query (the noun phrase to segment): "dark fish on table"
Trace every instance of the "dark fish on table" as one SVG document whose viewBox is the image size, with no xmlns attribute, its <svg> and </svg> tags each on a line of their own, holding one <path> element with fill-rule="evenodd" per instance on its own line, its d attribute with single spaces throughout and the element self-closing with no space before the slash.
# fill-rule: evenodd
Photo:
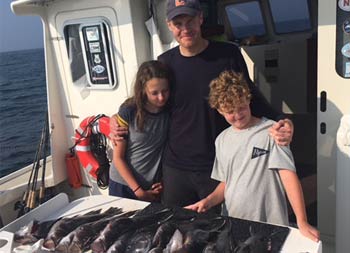
<svg viewBox="0 0 350 253">
<path fill-rule="evenodd" d="M 55 252 L 65 253 L 69 253 L 69 247 L 73 239 L 77 232 L 77 229 L 74 230 L 69 233 L 69 234 L 62 238 L 58 244 L 55 249 Z"/>
<path fill-rule="evenodd" d="M 204 248 L 202 252 L 203 253 L 222 253 L 222 252 L 217 250 L 216 246 L 216 242 L 209 242 Z"/>
<path fill-rule="evenodd" d="M 158 203 L 151 203 L 143 209 L 137 212 L 136 217 L 139 216 L 154 216 L 154 215 L 166 212 L 171 212 L 172 214 L 172 219 L 174 219 L 178 221 L 184 220 L 188 221 L 192 219 L 193 218 L 198 216 L 198 213 L 188 209 L 186 209 L 179 207 L 168 207 Z"/>
<path fill-rule="evenodd" d="M 159 221 L 164 222 L 170 219 L 174 216 L 174 212 L 173 209 L 166 207 L 161 208 L 163 209 L 158 209 L 158 210 L 152 213 L 144 212 L 144 210 L 138 211 L 136 212 L 134 217 L 132 218 L 136 220 L 141 220 L 145 221 L 145 220 L 157 222 Z"/>
<path fill-rule="evenodd" d="M 169 242 L 166 247 L 163 251 L 164 253 L 168 253 L 183 252 L 182 250 L 183 244 L 183 236 L 181 232 L 177 229 L 176 229 Z"/>
<path fill-rule="evenodd" d="M 184 237 L 183 244 L 182 248 L 183 252 L 202 252 L 209 242 L 214 241 L 217 236 L 221 231 L 226 224 L 226 220 L 222 217 L 216 217 L 208 219 L 204 216 L 203 217 L 199 217 L 191 222 L 185 223 L 179 226 L 179 230 L 183 233 Z"/>
<path fill-rule="evenodd" d="M 204 230 L 210 232 L 214 232 L 221 231 L 223 227 L 224 227 L 226 223 L 226 219 L 224 217 L 220 216 L 208 218 L 205 216 L 199 216 L 190 220 L 180 221 L 178 223 L 179 230 L 184 234 L 191 230 L 199 229 Z"/>
<path fill-rule="evenodd" d="M 59 220 L 60 219 L 55 219 L 57 220 L 52 220 L 40 222 L 38 220 L 34 220 L 32 221 L 28 224 L 22 227 L 17 231 L 15 232 L 14 236 L 14 240 L 19 243 L 24 244 L 34 243 L 40 239 L 45 237 L 48 233 L 53 224 Z"/>
<path fill-rule="evenodd" d="M 99 210 L 94 210 L 82 215 L 76 215 L 72 217 L 61 217 L 54 223 L 43 237 L 44 238 L 45 238 L 44 244 L 44 248 L 49 249 L 53 249 L 55 246 L 54 241 L 50 239 L 52 236 L 55 240 L 57 236 L 64 235 L 65 231 L 64 229 L 68 227 L 72 220 L 76 218 L 78 219 L 78 221 L 84 216 L 90 216 L 99 215 L 101 210 L 102 209 L 97 209 Z M 60 220 L 64 220 L 63 222 Z"/>
<path fill-rule="evenodd" d="M 215 239 L 208 243 L 203 250 L 203 253 L 212 253 L 216 252 L 221 253 L 233 253 L 236 246 L 236 244 L 232 231 L 232 223 L 230 218 L 225 217 L 225 224 L 220 231 Z"/>
<path fill-rule="evenodd" d="M 100 253 L 105 252 L 117 239 L 120 235 L 130 230 L 136 230 L 136 229 L 149 226 L 153 224 L 160 224 L 166 221 L 172 217 L 173 213 L 171 209 L 167 208 L 162 208 L 164 209 L 159 210 L 155 213 L 151 214 L 150 213 L 138 212 L 135 215 L 132 219 L 118 220 L 112 220 L 105 228 L 95 240 L 91 245 L 92 252 Z"/>
<path fill-rule="evenodd" d="M 253 230 L 251 226 L 249 228 L 251 236 L 246 239 L 245 241 L 238 244 L 234 251 L 236 253 L 247 253 L 245 252 L 254 253 L 265 253 L 272 252 L 271 249 L 271 240 L 263 231 L 255 232 Z"/>
<path fill-rule="evenodd" d="M 120 236 L 108 249 L 106 253 L 124 253 L 126 249 L 128 243 L 130 239 L 131 238 L 132 238 L 135 231 L 129 231 Z"/>
<path fill-rule="evenodd" d="M 91 222 L 107 217 L 118 214 L 122 212 L 121 208 L 112 207 L 100 214 L 100 210 L 87 213 L 83 215 L 77 215 L 73 217 L 65 217 L 61 219 L 52 226 L 44 241 L 44 247 L 48 249 L 54 249 L 58 244 L 62 238 L 81 225 L 87 223 Z"/>
<path fill-rule="evenodd" d="M 174 233 L 177 228 L 177 227 L 174 223 L 170 221 L 162 224 L 159 226 L 153 238 L 152 243 L 152 248 L 155 248 L 164 249 L 170 240 Z"/>
<path fill-rule="evenodd" d="M 159 224 L 153 224 L 155 225 L 151 225 L 144 227 L 142 227 L 136 231 L 133 235 L 133 236 L 129 241 L 127 246 L 125 250 L 125 253 L 145 252 L 149 252 L 152 246 L 152 240 L 157 229 L 158 225 Z"/>
<path fill-rule="evenodd" d="M 126 253 L 137 252 L 147 252 L 151 250 L 154 236 L 159 226 L 164 223 L 168 221 L 173 217 L 174 213 L 172 209 L 168 208 L 164 208 L 152 214 L 136 215 L 133 219 L 139 229 L 137 229 L 132 238 L 131 238 L 125 251 Z"/>
<path fill-rule="evenodd" d="M 78 228 L 74 230 L 67 235 L 63 238 L 61 240 L 58 245 L 57 245 L 55 250 L 58 252 L 63 252 L 63 253 L 67 252 L 68 253 L 69 247 L 71 244 L 78 231 L 82 230 L 78 227 Z M 126 219 L 128 219 L 127 217 L 131 216 L 137 211 L 130 211 L 122 214 L 122 216 Z M 111 229 L 110 226 L 111 223 L 116 221 L 120 219 L 112 219 L 107 225 L 104 229 L 103 231 L 107 229 L 107 228 Z M 118 233 L 123 234 L 122 230 Z M 104 248 L 103 251 L 104 253 L 106 250 L 106 248 Z M 101 232 L 100 235 L 104 233 L 102 232 Z M 124 219 L 124 218 L 120 218 L 123 219 Z"/>
<path fill-rule="evenodd" d="M 68 250 L 71 253 L 75 253 L 82 252 L 89 249 L 91 244 L 99 235 L 102 230 L 107 226 L 110 221 L 117 219 L 123 219 L 127 218 L 132 214 L 135 212 L 125 212 L 127 213 L 122 213 L 114 216 L 106 217 L 97 221 L 84 224 L 78 227 L 73 239 L 72 240 Z"/>
<path fill-rule="evenodd" d="M 156 248 L 152 248 L 148 253 L 163 253 L 163 249 L 158 247 L 154 247 Z"/>
<path fill-rule="evenodd" d="M 232 229 L 235 229 L 232 227 L 232 223 L 230 218 L 227 218 L 225 227 L 223 229 L 219 234 L 217 238 L 216 244 L 216 248 L 218 252 L 230 253 L 233 252 L 235 247 L 236 247 L 237 243 L 235 240 L 235 237 L 233 236 Z"/>
<path fill-rule="evenodd" d="M 201 252 L 208 243 L 210 239 L 211 235 L 212 234 L 208 231 L 200 229 L 195 229 L 193 230 L 189 230 L 185 235 L 184 243 L 182 248 L 184 252 L 190 253 L 194 253 Z"/>
<path fill-rule="evenodd" d="M 117 238 L 125 233 L 130 231 L 134 231 L 137 229 L 137 225 L 133 219 L 127 217 L 125 218 L 115 219 L 108 222 L 104 229 L 100 232 L 99 236 L 95 239 L 91 245 L 91 248 L 93 252 L 97 253 L 101 253 L 106 252 L 106 251 L 117 239 Z"/>
</svg>

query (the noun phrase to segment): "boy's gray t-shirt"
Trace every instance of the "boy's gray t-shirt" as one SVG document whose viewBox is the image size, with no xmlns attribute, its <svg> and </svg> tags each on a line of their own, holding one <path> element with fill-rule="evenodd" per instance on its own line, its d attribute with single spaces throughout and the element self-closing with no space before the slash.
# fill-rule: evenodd
<svg viewBox="0 0 350 253">
<path fill-rule="evenodd" d="M 149 189 L 154 182 L 156 176 L 159 169 L 162 155 L 167 135 L 169 116 L 168 111 L 162 111 L 158 113 L 147 113 L 143 131 L 138 131 L 136 124 L 136 110 L 135 106 L 122 106 L 119 110 L 118 115 L 122 120 L 128 124 L 128 129 L 129 133 L 127 139 L 127 144 L 125 156 L 126 161 L 129 167 L 136 179 L 143 189 Z M 120 184 L 127 185 L 127 184 L 121 176 L 112 162 L 110 169 L 110 179 Z"/>
<path fill-rule="evenodd" d="M 250 128 L 242 130 L 236 130 L 231 127 L 224 130 L 217 138 L 215 143 L 216 149 L 216 156 L 212 173 L 212 178 L 226 183 L 224 210 L 230 216 L 239 218 L 284 225 L 288 225 L 288 219 L 287 204 L 284 189 L 278 173 L 278 169 L 286 169 L 295 171 L 293 156 L 289 148 L 284 146 L 278 146 L 269 135 L 268 130 L 274 122 L 263 117 L 258 124 Z"/>
</svg>

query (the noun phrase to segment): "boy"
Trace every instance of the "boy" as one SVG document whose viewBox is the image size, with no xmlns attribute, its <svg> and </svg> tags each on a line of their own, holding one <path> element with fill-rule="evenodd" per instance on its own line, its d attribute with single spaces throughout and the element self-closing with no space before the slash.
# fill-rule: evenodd
<svg viewBox="0 0 350 253">
<path fill-rule="evenodd" d="M 315 241 L 319 241 L 319 232 L 308 224 L 306 214 L 301 186 L 295 171 L 294 159 L 288 146 L 278 146 L 269 135 L 268 130 L 274 122 L 265 118 L 258 118 L 251 115 L 250 107 L 251 95 L 247 84 L 242 74 L 238 74 L 231 71 L 225 71 L 210 83 L 209 104 L 221 114 L 231 126 L 222 132 L 215 141 L 216 155 L 211 177 L 220 182 L 214 191 L 205 198 L 187 208 L 200 212 L 204 212 L 225 200 L 224 209 L 229 216 L 258 221 L 284 225 L 289 226 L 285 191 L 287 195 L 297 219 L 297 224 L 302 234 Z"/>
</svg>

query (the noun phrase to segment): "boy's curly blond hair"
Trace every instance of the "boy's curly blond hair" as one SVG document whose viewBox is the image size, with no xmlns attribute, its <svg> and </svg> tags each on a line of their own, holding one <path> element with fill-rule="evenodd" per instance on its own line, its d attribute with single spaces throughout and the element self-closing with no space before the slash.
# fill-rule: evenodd
<svg viewBox="0 0 350 253">
<path fill-rule="evenodd" d="M 231 71 L 224 71 L 215 79 L 211 81 L 210 85 L 209 100 L 209 104 L 211 108 L 217 109 L 234 110 L 245 102 L 250 101 L 251 97 L 250 90 L 246 81 L 242 73 L 238 73 Z"/>
</svg>

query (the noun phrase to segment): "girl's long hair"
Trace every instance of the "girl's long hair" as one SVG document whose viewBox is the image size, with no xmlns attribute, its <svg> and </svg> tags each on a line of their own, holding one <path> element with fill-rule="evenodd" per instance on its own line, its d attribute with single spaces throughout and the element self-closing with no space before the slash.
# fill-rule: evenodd
<svg viewBox="0 0 350 253">
<path fill-rule="evenodd" d="M 153 78 L 163 78 L 168 80 L 169 84 L 170 93 L 171 95 L 172 80 L 172 76 L 169 68 L 163 63 L 155 60 L 147 61 L 142 63 L 138 70 L 136 75 L 136 79 L 134 85 L 134 95 L 126 100 L 122 105 L 134 105 L 136 108 L 136 124 L 139 131 L 143 131 L 145 121 L 146 113 L 145 106 L 147 102 L 147 96 L 145 91 L 146 83 Z M 169 106 L 170 99 L 169 98 L 166 106 Z"/>
</svg>

